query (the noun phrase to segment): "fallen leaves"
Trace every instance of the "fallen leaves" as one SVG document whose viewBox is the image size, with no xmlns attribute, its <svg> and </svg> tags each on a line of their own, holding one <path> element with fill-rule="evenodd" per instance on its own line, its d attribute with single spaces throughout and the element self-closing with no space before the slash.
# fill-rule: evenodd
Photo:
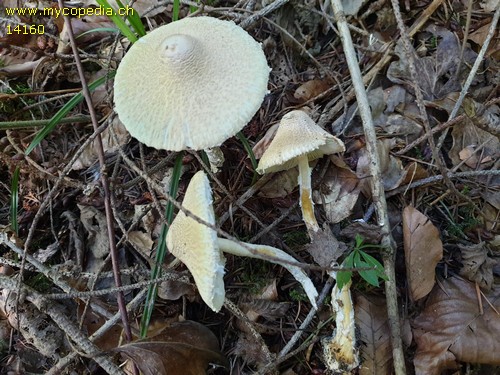
<svg viewBox="0 0 500 375">
<path fill-rule="evenodd" d="M 185 321 L 170 324 L 163 329 L 156 332 L 156 335 L 146 340 L 138 341 L 118 347 L 114 351 L 121 353 L 125 357 L 132 360 L 141 372 L 145 375 L 204 375 L 209 363 L 216 363 L 225 366 L 229 363 L 220 352 L 217 338 L 208 328 L 199 323 L 192 321 Z"/>
<path fill-rule="evenodd" d="M 360 295 L 356 298 L 355 313 L 356 324 L 358 328 L 360 348 L 360 355 L 362 362 L 360 369 L 360 375 L 384 375 L 392 373 L 392 350 L 390 338 L 390 332 L 388 322 L 386 317 L 387 313 L 384 299 L 379 298 L 369 297 Z"/>
<path fill-rule="evenodd" d="M 410 295 L 414 301 L 418 300 L 426 296 L 433 288 L 435 281 L 435 267 L 442 257 L 443 249 L 438 230 L 427 217 L 413 207 L 409 206 L 403 210 L 403 223 L 404 243 L 406 266 Z"/>
<path fill-rule="evenodd" d="M 442 281 L 435 286 L 426 303 L 424 311 L 413 321 L 414 335 L 417 346 L 414 361 L 416 375 L 439 375 L 445 369 L 457 368 L 457 361 L 496 365 L 500 365 L 500 358 L 498 354 L 500 350 L 500 316 L 498 312 L 500 308 L 500 294 L 498 290 L 481 297 L 484 310 L 484 314 L 480 313 L 478 297 L 474 284 L 457 277 L 453 277 Z M 487 298 L 494 307 L 496 311 L 483 299 Z"/>
</svg>

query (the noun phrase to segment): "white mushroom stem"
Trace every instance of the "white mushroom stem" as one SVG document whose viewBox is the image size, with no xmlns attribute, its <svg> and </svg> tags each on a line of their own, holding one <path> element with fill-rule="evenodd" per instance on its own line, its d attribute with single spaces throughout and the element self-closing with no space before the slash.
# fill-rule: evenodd
<svg viewBox="0 0 500 375">
<path fill-rule="evenodd" d="M 331 371 L 349 371 L 355 368 L 359 365 L 359 356 L 356 347 L 354 311 L 350 289 L 351 281 L 340 290 L 336 284 L 332 291 L 332 311 L 335 316 L 336 326 L 332 336 L 323 341 L 323 349 L 327 364 Z M 334 273 L 331 273 L 332 278 L 336 276 Z"/>
<path fill-rule="evenodd" d="M 298 177 L 300 189 L 300 204 L 302 211 L 303 219 L 305 223 L 308 230 L 309 231 L 317 232 L 319 230 L 319 226 L 316 220 L 314 213 L 314 205 L 312 199 L 311 172 L 307 155 L 300 155 L 298 159 L 299 177 Z"/>
<path fill-rule="evenodd" d="M 316 300 L 318 296 L 318 293 L 311 280 L 301 268 L 287 263 L 288 262 L 296 262 L 296 259 L 279 249 L 269 246 L 245 243 L 246 246 L 254 251 L 253 253 L 240 244 L 236 242 L 218 237 L 217 243 L 221 251 L 238 256 L 242 256 L 270 261 L 287 269 L 303 287 L 313 307 L 317 309 Z M 270 260 L 271 258 L 275 260 Z"/>
</svg>

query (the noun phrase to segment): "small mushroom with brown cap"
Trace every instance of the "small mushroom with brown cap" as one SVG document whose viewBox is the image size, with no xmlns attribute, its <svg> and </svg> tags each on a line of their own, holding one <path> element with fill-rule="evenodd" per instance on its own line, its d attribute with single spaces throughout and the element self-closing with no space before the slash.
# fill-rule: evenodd
<svg viewBox="0 0 500 375">
<path fill-rule="evenodd" d="M 262 174 L 286 170 L 298 166 L 299 171 L 300 203 L 304 221 L 309 231 L 317 232 L 319 227 L 314 214 L 311 183 L 311 169 L 308 162 L 326 155 L 346 151 L 343 142 L 320 127 L 302 110 L 294 110 L 283 116 L 274 138 L 260 160 L 257 169 L 258 173 Z"/>
<path fill-rule="evenodd" d="M 242 129 L 258 110 L 267 91 L 267 84 L 270 70 L 260 44 L 244 30 L 233 22 L 220 20 L 210 17 L 193 17 L 170 23 L 160 27 L 138 40 L 123 58 L 118 68 L 114 83 L 115 111 L 131 135 L 143 143 L 154 148 L 175 151 L 190 149 L 199 150 L 218 146 Z"/>
<path fill-rule="evenodd" d="M 270 261 L 280 265 L 287 269 L 303 287 L 313 307 L 318 308 L 315 301 L 318 294 L 312 282 L 306 274 L 300 267 L 289 264 L 297 262 L 294 258 L 281 250 L 269 246 L 246 243 L 242 244 L 230 240 L 219 238 L 214 230 L 198 222 L 180 210 L 168 230 L 167 239 L 167 246 L 171 253 L 184 263 L 192 274 L 201 296 L 207 305 L 216 312 L 220 310 L 224 302 L 225 292 L 223 279 L 225 259 L 222 252 L 226 252 L 234 255 L 250 257 Z M 208 178 L 204 172 L 199 171 L 192 178 L 187 188 L 182 205 L 187 210 L 209 224 L 215 225 L 215 217 L 212 204 L 212 194 Z"/>
</svg>

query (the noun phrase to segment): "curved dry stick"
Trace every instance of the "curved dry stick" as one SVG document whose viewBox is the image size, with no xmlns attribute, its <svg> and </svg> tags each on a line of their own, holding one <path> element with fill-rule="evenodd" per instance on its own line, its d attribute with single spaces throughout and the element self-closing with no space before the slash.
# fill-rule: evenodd
<svg viewBox="0 0 500 375">
<path fill-rule="evenodd" d="M 111 257 L 115 284 L 118 288 L 122 285 L 121 281 L 119 263 L 116 246 L 113 214 L 111 204 L 109 183 L 107 175 L 103 143 L 100 134 L 98 134 L 95 145 L 101 170 L 100 171 L 100 177 L 104 195 L 104 203 L 106 216 L 108 237 L 109 241 L 109 249 Z M 71 23 L 69 16 L 65 15 L 64 20 L 68 27 L 68 33 L 74 55 L 76 65 L 82 86 L 83 94 L 88 107 L 89 113 L 91 117 L 95 133 L 99 128 L 96 111 L 93 105 L 91 95 L 86 80 L 83 68 L 79 54 Z M 124 296 L 122 292 L 117 292 L 117 301 L 119 309 L 122 315 L 122 321 L 127 341 L 131 342 L 132 336 L 130 326 L 128 320 L 128 316 Z M 58 0 L 59 6 L 62 10 L 64 5 L 62 0 Z"/>
<path fill-rule="evenodd" d="M 18 287 L 17 282 L 13 279 L 6 276 L 0 275 L 0 287 L 12 291 L 16 291 L 24 296 L 26 300 L 30 302 L 34 305 L 42 312 L 50 316 L 51 318 L 67 336 L 81 348 L 84 352 L 104 369 L 109 375 L 122 375 L 124 374 L 118 366 L 107 356 L 102 354 L 99 348 L 92 343 L 80 330 L 76 324 L 66 317 L 61 306 L 47 299 L 37 292 L 25 286 Z"/>
<path fill-rule="evenodd" d="M 366 140 L 366 147 L 370 155 L 370 161 L 371 187 L 373 199 L 375 205 L 382 238 L 381 244 L 385 250 L 383 255 L 385 272 L 388 278 L 385 284 L 389 325 L 391 329 L 391 334 L 395 372 L 398 375 L 406 374 L 406 370 L 402 343 L 397 300 L 396 278 L 394 266 L 396 246 L 391 234 L 384 189 L 382 184 L 379 157 L 377 150 L 377 139 L 363 80 L 347 23 L 340 0 L 332 0 L 332 4 L 350 73 L 355 91 Z"/>
</svg>

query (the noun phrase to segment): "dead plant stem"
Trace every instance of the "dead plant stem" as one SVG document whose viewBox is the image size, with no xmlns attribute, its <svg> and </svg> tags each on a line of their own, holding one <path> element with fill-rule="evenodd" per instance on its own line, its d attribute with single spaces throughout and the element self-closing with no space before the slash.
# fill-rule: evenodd
<svg viewBox="0 0 500 375">
<path fill-rule="evenodd" d="M 112 266 L 115 282 L 117 288 L 121 287 L 121 281 L 118 256 L 116 246 L 113 215 L 110 196 L 111 194 L 108 180 L 102 139 L 100 133 L 96 138 L 95 146 L 100 165 L 100 176 L 103 192 L 109 242 L 109 248 L 111 256 Z M 99 126 L 96 112 L 93 105 L 90 91 L 87 84 L 86 79 L 75 38 L 72 29 L 71 20 L 69 16 L 64 16 L 64 21 L 68 27 L 68 32 L 79 76 L 82 86 L 83 95 L 84 95 L 95 132 L 97 132 Z M 124 297 L 122 292 L 117 292 L 117 301 L 119 309 L 122 315 L 122 321 L 127 341 L 130 342 L 132 338 Z M 64 7 L 63 0 L 57 0 L 61 9 Z"/>
<path fill-rule="evenodd" d="M 362 120 L 366 142 L 366 147 L 370 157 L 371 191 L 377 214 L 377 218 L 382 237 L 381 243 L 385 250 L 383 256 L 385 273 L 388 279 L 385 283 L 387 310 L 390 328 L 394 367 L 396 375 L 406 375 L 406 369 L 402 343 L 398 309 L 395 268 L 395 243 L 391 234 L 384 189 L 382 184 L 379 157 L 377 150 L 377 139 L 365 88 L 349 30 L 340 0 L 332 0 L 332 4 L 346 58 L 356 95 L 360 116 Z"/>
<path fill-rule="evenodd" d="M 489 28 L 487 36 L 465 82 L 460 93 L 459 97 L 455 103 L 454 107 L 451 112 L 449 116 L 448 121 L 452 120 L 457 114 L 467 93 L 468 93 L 470 87 L 485 56 L 487 50 L 493 37 L 497 31 L 497 25 L 499 20 L 500 14 L 500 4 L 498 4 Z M 447 134 L 446 130 L 441 136 L 436 147 L 440 149 L 444 141 Z"/>
</svg>

